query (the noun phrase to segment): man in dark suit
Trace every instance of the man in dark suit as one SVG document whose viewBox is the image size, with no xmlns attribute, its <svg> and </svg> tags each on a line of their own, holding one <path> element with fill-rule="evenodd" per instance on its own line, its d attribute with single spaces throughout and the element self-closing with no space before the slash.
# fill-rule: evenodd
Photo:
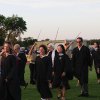
<svg viewBox="0 0 100 100">
<path fill-rule="evenodd" d="M 25 53 L 24 48 L 22 47 L 18 55 L 19 59 L 20 57 L 19 66 L 19 70 L 20 84 L 21 86 L 25 86 L 25 89 L 27 87 L 28 83 L 26 83 L 24 78 L 25 68 L 27 60 Z"/>
<path fill-rule="evenodd" d="M 88 66 L 90 66 L 90 70 L 92 70 L 92 63 L 91 58 L 90 51 L 87 47 L 83 45 L 83 39 L 80 37 L 78 37 L 76 41 L 77 43 L 77 47 L 75 48 L 74 49 L 72 53 L 72 62 L 74 70 L 74 74 L 77 79 L 79 80 L 81 87 L 81 94 L 78 96 L 88 97 L 89 96 L 88 91 Z"/>
</svg>

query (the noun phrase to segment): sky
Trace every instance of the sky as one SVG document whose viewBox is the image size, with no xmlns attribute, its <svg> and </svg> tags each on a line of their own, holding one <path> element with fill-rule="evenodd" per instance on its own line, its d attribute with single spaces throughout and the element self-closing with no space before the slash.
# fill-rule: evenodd
<svg viewBox="0 0 100 100">
<path fill-rule="evenodd" d="M 79 35 L 85 39 L 99 39 L 100 37 L 100 0 L 0 0 L 0 14 L 1 14 L 7 17 L 10 16 L 12 16 L 14 14 L 20 16 L 18 17 L 23 17 L 27 24 L 27 31 L 21 36 L 24 37 L 32 37 L 37 39 L 39 33 L 40 33 L 39 40 L 43 40 L 48 38 L 54 40 L 56 36 L 58 29 L 58 33 L 57 40 L 68 39 L 75 39 L 80 32 L 81 34 Z"/>
</svg>

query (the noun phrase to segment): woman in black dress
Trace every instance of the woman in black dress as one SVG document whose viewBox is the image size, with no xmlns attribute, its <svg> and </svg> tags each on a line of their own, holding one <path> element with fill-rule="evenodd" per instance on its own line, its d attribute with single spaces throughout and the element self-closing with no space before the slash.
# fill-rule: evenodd
<svg viewBox="0 0 100 100">
<path fill-rule="evenodd" d="M 12 50 L 11 47 L 10 42 L 6 42 L 4 43 L 3 58 L 4 58 L 1 62 L 1 71 L 2 83 L 3 83 L 1 88 L 0 89 L 1 91 L 2 89 L 1 93 L 3 90 L 4 93 L 4 97 L 6 98 L 0 98 L 0 100 L 21 100 L 21 93 L 19 81 L 18 76 L 16 62 L 16 57 L 12 54 Z"/>
<path fill-rule="evenodd" d="M 49 82 L 51 78 L 52 66 L 51 66 L 49 57 L 45 54 L 47 54 L 47 47 L 45 45 L 41 45 L 39 48 L 40 55 L 36 57 L 36 64 L 35 62 L 36 68 L 36 79 L 37 83 L 36 81 L 38 92 L 40 93 L 41 97 L 42 100 L 51 100 L 49 99 L 53 97 L 52 96 L 51 92 L 49 88 Z"/>
<path fill-rule="evenodd" d="M 92 55 L 94 62 L 96 72 L 97 76 L 98 83 L 100 84 L 100 50 L 99 43 L 97 42 L 95 43 L 94 44 L 94 50 L 92 50 Z"/>
<path fill-rule="evenodd" d="M 53 84 L 53 88 L 58 88 L 59 92 L 58 91 L 58 96 L 56 96 L 60 99 L 61 97 L 61 100 L 65 100 L 65 91 L 68 87 L 68 80 L 66 72 L 67 72 L 67 68 L 69 67 L 69 57 L 65 54 L 65 50 L 63 44 L 62 46 L 61 44 L 57 46 L 57 53 L 55 54 L 54 65 L 53 69 L 53 73 L 52 73 L 54 77 Z"/>
</svg>

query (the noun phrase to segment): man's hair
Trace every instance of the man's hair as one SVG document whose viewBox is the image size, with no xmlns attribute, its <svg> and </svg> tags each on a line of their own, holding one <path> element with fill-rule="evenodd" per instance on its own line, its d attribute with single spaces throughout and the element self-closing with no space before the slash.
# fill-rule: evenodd
<svg viewBox="0 0 100 100">
<path fill-rule="evenodd" d="M 48 46 L 52 47 L 54 50 L 54 44 L 53 43 L 49 43 Z"/>
<path fill-rule="evenodd" d="M 83 38 L 81 37 L 76 38 L 81 40 L 81 42 L 83 42 Z"/>
<path fill-rule="evenodd" d="M 20 45 L 19 44 L 15 44 L 14 47 L 14 49 L 20 49 Z"/>
</svg>

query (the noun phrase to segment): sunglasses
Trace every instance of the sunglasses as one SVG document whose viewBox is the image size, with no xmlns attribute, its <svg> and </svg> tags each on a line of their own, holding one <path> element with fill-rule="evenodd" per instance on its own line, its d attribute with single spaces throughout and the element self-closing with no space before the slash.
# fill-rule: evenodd
<svg viewBox="0 0 100 100">
<path fill-rule="evenodd" d="M 77 43 L 81 43 L 81 41 L 76 41 Z"/>
</svg>

